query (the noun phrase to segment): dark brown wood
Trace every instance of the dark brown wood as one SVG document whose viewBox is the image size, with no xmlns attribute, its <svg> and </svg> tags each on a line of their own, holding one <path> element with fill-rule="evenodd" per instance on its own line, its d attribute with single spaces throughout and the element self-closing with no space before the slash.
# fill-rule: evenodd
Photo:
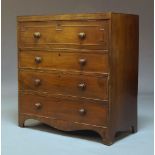
<svg viewBox="0 0 155 155">
<path fill-rule="evenodd" d="M 111 121 L 110 123 L 112 127 L 112 132 L 116 134 L 116 131 L 125 131 L 130 129 L 128 128 L 133 128 L 133 129 L 136 133 L 137 129 L 137 104 L 138 82 L 138 67 L 139 35 L 139 17 L 134 15 L 116 14 L 112 14 L 111 21 L 112 19 L 111 28 L 111 58 L 110 62 L 111 70 L 111 78 L 110 82 L 111 88 L 110 95 L 111 95 L 110 99 L 111 107 Z"/>
<path fill-rule="evenodd" d="M 133 15 L 108 12 L 110 13 L 82 14 L 74 14 L 47 16 L 22 16 L 18 17 L 18 56 L 19 64 L 18 62 L 19 86 L 19 126 L 24 127 L 24 121 L 27 119 L 36 119 L 57 129 L 66 131 L 83 130 L 92 130 L 98 133 L 102 138 L 104 144 L 109 145 L 115 141 L 115 137 L 118 132 L 128 131 L 133 133 L 137 131 L 137 102 L 138 80 L 138 69 L 139 25 L 139 20 L 137 15 Z"/>
</svg>

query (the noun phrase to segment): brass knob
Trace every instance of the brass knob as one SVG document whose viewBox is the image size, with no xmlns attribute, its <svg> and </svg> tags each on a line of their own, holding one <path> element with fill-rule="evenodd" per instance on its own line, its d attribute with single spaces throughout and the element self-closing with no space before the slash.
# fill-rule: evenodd
<svg viewBox="0 0 155 155">
<path fill-rule="evenodd" d="M 82 108 L 83 109 L 79 109 L 79 113 L 82 115 L 86 114 L 86 110 Z"/>
<path fill-rule="evenodd" d="M 36 58 L 35 56 L 35 61 L 37 64 L 41 63 L 42 59 L 42 58 L 37 56 Z"/>
<path fill-rule="evenodd" d="M 41 107 L 41 103 L 35 103 L 35 107 L 38 109 L 42 108 Z"/>
<path fill-rule="evenodd" d="M 33 34 L 34 38 L 39 39 L 41 35 L 40 32 L 36 32 Z"/>
<path fill-rule="evenodd" d="M 35 81 L 35 86 L 39 86 L 41 84 L 41 80 L 39 79 L 35 79 L 34 83 Z"/>
<path fill-rule="evenodd" d="M 82 83 L 80 83 L 79 85 L 78 83 L 78 88 L 81 88 L 79 89 L 84 90 L 86 88 L 86 84 Z"/>
<path fill-rule="evenodd" d="M 86 35 L 84 32 L 80 32 L 78 35 L 80 39 L 85 39 Z"/>
<path fill-rule="evenodd" d="M 82 58 L 79 59 L 79 63 L 82 67 L 83 66 L 86 64 L 86 59 Z"/>
</svg>

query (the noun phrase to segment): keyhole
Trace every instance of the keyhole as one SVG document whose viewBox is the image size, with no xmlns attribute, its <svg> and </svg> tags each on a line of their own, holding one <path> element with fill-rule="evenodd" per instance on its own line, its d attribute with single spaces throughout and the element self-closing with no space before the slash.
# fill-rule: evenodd
<svg viewBox="0 0 155 155">
<path fill-rule="evenodd" d="M 58 55 L 59 56 L 61 56 L 60 52 Z"/>
</svg>

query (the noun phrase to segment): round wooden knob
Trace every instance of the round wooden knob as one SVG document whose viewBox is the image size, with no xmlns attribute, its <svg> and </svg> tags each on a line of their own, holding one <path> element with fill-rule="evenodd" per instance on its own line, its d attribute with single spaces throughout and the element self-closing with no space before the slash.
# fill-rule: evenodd
<svg viewBox="0 0 155 155">
<path fill-rule="evenodd" d="M 80 83 L 79 85 L 78 83 L 78 88 L 81 88 L 79 89 L 84 90 L 86 88 L 86 84 L 84 83 Z"/>
<path fill-rule="evenodd" d="M 35 56 L 35 61 L 37 64 L 41 63 L 42 59 L 42 58 L 37 56 L 36 58 Z"/>
<path fill-rule="evenodd" d="M 35 105 L 36 109 L 40 109 L 41 107 L 41 103 L 35 103 Z"/>
<path fill-rule="evenodd" d="M 86 38 L 86 34 L 84 32 L 80 32 L 78 35 L 80 39 L 85 39 Z"/>
<path fill-rule="evenodd" d="M 34 83 L 35 81 L 35 86 L 39 86 L 41 84 L 41 80 L 39 79 L 35 79 Z"/>
<path fill-rule="evenodd" d="M 33 38 L 39 39 L 41 35 L 40 32 L 34 32 L 33 36 L 35 37 Z"/>
<path fill-rule="evenodd" d="M 79 63 L 82 67 L 83 66 L 86 64 L 86 59 L 82 58 L 79 59 Z"/>
<path fill-rule="evenodd" d="M 82 115 L 86 114 L 86 110 L 82 108 L 83 109 L 79 109 L 79 113 Z"/>
</svg>

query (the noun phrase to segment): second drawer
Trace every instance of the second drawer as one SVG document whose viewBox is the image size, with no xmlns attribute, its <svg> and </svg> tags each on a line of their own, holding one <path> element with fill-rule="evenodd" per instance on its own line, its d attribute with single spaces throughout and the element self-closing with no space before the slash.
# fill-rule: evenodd
<svg viewBox="0 0 155 155">
<path fill-rule="evenodd" d="M 103 100 L 107 100 L 108 98 L 108 76 L 106 75 L 92 76 L 94 75 L 85 75 L 73 74 L 58 72 L 52 72 L 25 70 L 20 70 L 19 75 L 19 83 L 20 81 L 19 88 L 21 90 L 30 90 L 48 92 L 54 94 L 62 94 L 66 95 L 82 97 L 99 99 Z"/>
<path fill-rule="evenodd" d="M 88 52 L 90 53 L 74 52 L 76 53 L 70 52 L 57 52 L 39 51 L 23 51 L 19 53 L 19 67 L 24 68 L 39 68 L 44 69 L 42 68 L 51 69 L 70 70 L 80 70 L 94 72 L 109 72 L 108 55 L 107 53 L 97 53 Z"/>
</svg>

